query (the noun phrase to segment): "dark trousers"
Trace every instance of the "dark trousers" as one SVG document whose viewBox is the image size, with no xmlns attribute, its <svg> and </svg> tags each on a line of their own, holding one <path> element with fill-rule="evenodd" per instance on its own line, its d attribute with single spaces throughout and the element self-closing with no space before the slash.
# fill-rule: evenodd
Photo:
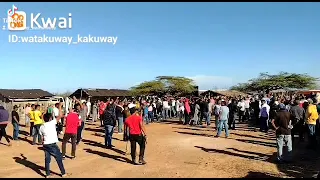
<svg viewBox="0 0 320 180">
<path fill-rule="evenodd" d="M 80 126 L 78 127 L 77 134 L 77 144 L 79 144 L 82 138 L 82 132 L 84 128 L 84 122 L 82 121 Z"/>
<path fill-rule="evenodd" d="M 33 144 L 36 144 L 36 140 L 38 139 L 38 143 L 41 144 L 42 144 L 42 139 L 40 133 L 40 126 L 41 126 L 39 123 L 38 125 L 34 125 L 34 129 L 33 132 L 34 130 L 33 135 Z"/>
<path fill-rule="evenodd" d="M 33 132 L 34 122 L 30 122 L 30 134 L 28 135 L 33 136 Z"/>
<path fill-rule="evenodd" d="M 308 140 L 309 147 L 313 147 L 313 148 L 317 146 L 316 133 L 316 125 L 309 124 L 307 125 L 308 127 L 308 133 L 309 131 L 308 136 L 309 137 Z"/>
<path fill-rule="evenodd" d="M 44 150 L 45 154 L 45 165 L 46 175 L 49 176 L 50 174 L 50 168 L 51 156 L 54 156 L 58 165 L 62 175 L 64 175 L 66 173 L 65 170 L 62 160 L 61 152 L 60 151 L 56 143 L 52 144 L 43 145 Z"/>
<path fill-rule="evenodd" d="M 268 117 L 260 117 L 260 122 L 261 122 L 260 126 L 260 130 L 266 132 L 267 132 L 269 128 L 268 123 Z"/>
<path fill-rule="evenodd" d="M 0 142 L 3 136 L 9 144 L 10 142 L 10 141 L 9 137 L 6 132 L 6 130 L 7 124 L 0 124 Z"/>
<path fill-rule="evenodd" d="M 103 121 L 103 114 L 100 114 L 99 117 L 101 125 L 102 128 L 104 126 Z"/>
<path fill-rule="evenodd" d="M 133 161 L 135 161 L 136 157 L 136 143 L 138 143 L 140 147 L 140 149 L 139 160 L 143 160 L 144 159 L 144 155 L 146 144 L 146 140 L 144 136 L 142 135 L 136 135 L 130 134 L 129 139 L 130 139 L 131 149 L 131 156 Z"/>
<path fill-rule="evenodd" d="M 190 116 L 185 110 L 184 116 L 185 120 L 184 124 L 187 125 L 185 124 L 189 124 L 190 119 Z"/>
<path fill-rule="evenodd" d="M 245 111 L 245 120 L 250 120 L 250 108 L 246 108 Z"/>
<path fill-rule="evenodd" d="M 71 156 L 75 157 L 76 149 L 77 134 L 73 134 L 65 133 L 63 138 L 62 145 L 62 155 L 65 156 L 66 152 L 66 145 L 69 140 L 70 138 L 71 140 L 72 147 L 71 150 Z"/>
<path fill-rule="evenodd" d="M 243 111 L 239 110 L 239 122 L 244 122 L 245 116 L 245 111 Z"/>
<path fill-rule="evenodd" d="M 302 141 L 304 140 L 305 126 L 304 124 L 303 126 L 303 120 L 300 121 L 296 124 L 294 125 L 292 130 L 291 131 L 292 139 L 293 143 L 295 140 L 294 136 L 295 134 L 299 134 L 299 140 Z"/>
<path fill-rule="evenodd" d="M 229 113 L 231 114 L 229 114 L 228 124 L 230 128 L 231 129 L 235 129 L 235 118 L 234 114 Z"/>
<path fill-rule="evenodd" d="M 18 123 L 14 121 L 12 122 L 13 128 L 13 138 L 14 140 L 18 140 L 19 134 L 19 123 Z"/>
<path fill-rule="evenodd" d="M 256 125 L 259 125 L 260 123 L 259 112 L 260 114 L 260 110 L 261 109 L 257 110 L 258 109 L 254 110 L 254 115 L 256 123 Z"/>
</svg>

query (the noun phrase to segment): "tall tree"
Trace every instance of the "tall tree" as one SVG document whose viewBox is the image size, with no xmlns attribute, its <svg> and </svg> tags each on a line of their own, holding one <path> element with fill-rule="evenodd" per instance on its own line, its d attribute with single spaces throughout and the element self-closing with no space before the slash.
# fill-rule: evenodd
<svg viewBox="0 0 320 180">
<path fill-rule="evenodd" d="M 260 73 L 260 74 L 257 78 L 251 79 L 246 83 L 239 84 L 230 88 L 233 90 L 236 90 L 244 92 L 255 91 L 262 91 L 270 89 L 288 88 L 307 89 L 312 89 L 316 87 L 317 85 L 318 78 L 316 78 L 306 74 L 291 73 L 285 72 L 279 72 L 281 73 L 275 75 L 271 75 L 267 73 Z"/>
<path fill-rule="evenodd" d="M 144 82 L 138 85 L 131 88 L 132 92 L 136 95 L 143 95 L 160 94 L 164 94 L 168 93 L 174 95 L 188 94 L 193 92 L 195 89 L 193 80 L 188 78 L 183 77 L 167 76 L 157 76 L 155 80 L 151 81 Z"/>
</svg>

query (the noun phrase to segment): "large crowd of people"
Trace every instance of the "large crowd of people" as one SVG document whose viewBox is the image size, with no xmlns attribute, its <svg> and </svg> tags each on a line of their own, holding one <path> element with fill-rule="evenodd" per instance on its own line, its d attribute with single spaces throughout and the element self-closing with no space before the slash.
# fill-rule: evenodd
<svg viewBox="0 0 320 180">
<path fill-rule="evenodd" d="M 213 119 L 216 130 L 216 137 L 220 137 L 224 129 L 225 137 L 229 137 L 229 131 L 236 129 L 236 124 L 245 122 L 253 124 L 260 129 L 261 132 L 267 132 L 271 129 L 275 130 L 276 135 L 277 153 L 277 159 L 279 163 L 284 163 L 290 161 L 290 155 L 293 149 L 292 144 L 297 134 L 300 141 L 304 141 L 306 133 L 308 136 L 308 144 L 307 148 L 313 149 L 317 149 L 317 137 L 320 133 L 319 124 L 320 102 L 320 95 L 312 94 L 308 97 L 296 94 L 286 94 L 276 95 L 271 93 L 262 95 L 243 96 L 185 97 L 172 97 L 174 96 L 163 97 L 149 96 L 129 99 L 111 98 L 105 101 L 89 102 L 83 102 L 73 96 L 73 101 L 74 107 L 70 109 L 67 114 L 63 110 L 63 103 L 58 103 L 53 107 L 49 107 L 42 111 L 40 109 L 40 105 L 34 104 L 28 104 L 26 108 L 25 126 L 30 126 L 29 135 L 33 137 L 32 145 L 43 145 L 45 153 L 45 160 L 46 176 L 50 178 L 50 164 L 51 154 L 56 159 L 63 177 L 67 175 L 63 165 L 63 160 L 66 156 L 66 144 L 71 138 L 71 159 L 76 159 L 76 147 L 82 140 L 86 121 L 100 121 L 101 128 L 105 130 L 105 148 L 113 148 L 112 141 L 113 132 L 123 134 L 123 141 L 130 141 L 132 163 L 136 165 L 141 165 L 146 164 L 144 156 L 147 140 L 147 135 L 145 125 L 152 123 L 166 121 L 173 118 L 177 118 L 181 124 L 193 126 L 203 125 L 203 119 L 207 127 L 210 126 Z M 6 132 L 6 128 L 9 122 L 9 112 L 0 105 L 0 140 L 4 137 L 7 141 L 9 146 L 11 146 L 10 139 Z M 12 118 L 13 132 L 13 140 L 18 140 L 20 119 L 17 111 L 18 107 L 15 106 L 11 114 Z M 138 143 L 140 147 L 139 161 L 136 163 L 136 144 Z M 62 152 L 57 145 L 59 135 L 63 135 L 62 142 Z M 289 157 L 283 157 L 283 145 L 287 147 Z"/>
</svg>

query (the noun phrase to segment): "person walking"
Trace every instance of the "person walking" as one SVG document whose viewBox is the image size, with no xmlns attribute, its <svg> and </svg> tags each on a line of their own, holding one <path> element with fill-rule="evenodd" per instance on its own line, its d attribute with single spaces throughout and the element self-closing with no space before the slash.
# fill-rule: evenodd
<svg viewBox="0 0 320 180">
<path fill-rule="evenodd" d="M 129 129 L 129 137 L 131 148 L 131 154 L 132 162 L 134 165 L 138 165 L 138 164 L 142 165 L 146 164 L 146 161 L 144 159 L 144 155 L 146 146 L 147 138 L 146 130 L 144 125 L 143 122 L 140 109 L 138 109 L 136 108 L 134 112 L 131 116 L 126 119 L 125 124 Z M 136 163 L 136 144 L 138 143 L 140 147 L 139 161 L 140 162 Z"/>
<path fill-rule="evenodd" d="M 12 145 L 10 141 L 9 137 L 6 132 L 6 128 L 9 121 L 9 113 L 4 107 L 0 105 L 0 143 L 2 139 L 3 136 L 5 138 L 8 144 L 8 146 L 11 146 Z"/>
<path fill-rule="evenodd" d="M 13 133 L 13 140 L 18 140 L 19 134 L 19 119 L 20 121 L 19 115 L 17 111 L 18 111 L 18 107 L 16 104 L 13 108 L 13 110 L 11 114 L 12 116 Z"/>
<path fill-rule="evenodd" d="M 55 118 L 53 118 L 52 113 L 47 113 L 43 115 L 43 117 L 44 123 L 40 126 L 39 130 L 39 134 L 43 137 L 43 147 L 45 154 L 45 164 L 46 178 L 50 178 L 51 176 L 50 169 L 51 155 L 55 158 L 59 168 L 61 172 L 61 176 L 64 177 L 69 176 L 66 173 L 62 159 L 62 156 L 59 148 L 56 143 L 59 142 L 57 133 L 56 128 L 57 121 L 60 121 L 63 113 L 61 112 L 61 108 L 62 104 L 60 102 L 59 109 L 59 116 Z"/>
<path fill-rule="evenodd" d="M 62 143 L 62 157 L 65 158 L 66 149 L 66 145 L 70 138 L 71 140 L 72 147 L 71 150 L 71 157 L 73 160 L 76 156 L 76 151 L 77 135 L 78 127 L 81 126 L 82 121 L 80 119 L 76 109 L 72 109 L 66 118 L 66 126 L 64 135 Z"/>
<path fill-rule="evenodd" d="M 229 109 L 226 105 L 226 101 L 222 101 L 221 103 L 220 112 L 219 110 L 219 115 L 218 120 L 219 118 L 218 131 L 216 137 L 220 137 L 221 133 L 223 129 L 224 126 L 225 130 L 225 136 L 227 139 L 229 135 L 228 126 L 229 113 Z"/>
</svg>

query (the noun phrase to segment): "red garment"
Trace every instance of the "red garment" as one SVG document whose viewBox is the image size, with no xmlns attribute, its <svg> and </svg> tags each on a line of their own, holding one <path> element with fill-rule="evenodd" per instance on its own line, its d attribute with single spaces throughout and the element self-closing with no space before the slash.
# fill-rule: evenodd
<svg viewBox="0 0 320 180">
<path fill-rule="evenodd" d="M 107 104 L 102 102 L 101 104 L 100 102 L 99 109 L 99 114 L 102 115 L 104 111 L 107 106 Z"/>
<path fill-rule="evenodd" d="M 303 102 L 298 105 L 302 108 L 303 108 L 303 106 L 304 102 Z"/>
<path fill-rule="evenodd" d="M 135 135 L 140 135 L 142 130 L 141 131 L 140 123 L 142 123 L 142 117 L 135 114 L 134 114 L 130 116 L 126 119 L 125 124 L 125 125 L 129 127 L 130 131 L 130 134 Z"/>
<path fill-rule="evenodd" d="M 79 118 L 78 114 L 77 114 L 73 112 L 71 114 L 70 112 L 66 118 L 66 126 L 65 133 L 72 134 L 77 134 L 77 130 L 79 125 L 81 121 Z"/>
<path fill-rule="evenodd" d="M 189 115 L 191 111 L 191 109 L 189 103 L 189 99 L 186 98 L 185 101 L 185 110 L 186 110 Z"/>
</svg>

